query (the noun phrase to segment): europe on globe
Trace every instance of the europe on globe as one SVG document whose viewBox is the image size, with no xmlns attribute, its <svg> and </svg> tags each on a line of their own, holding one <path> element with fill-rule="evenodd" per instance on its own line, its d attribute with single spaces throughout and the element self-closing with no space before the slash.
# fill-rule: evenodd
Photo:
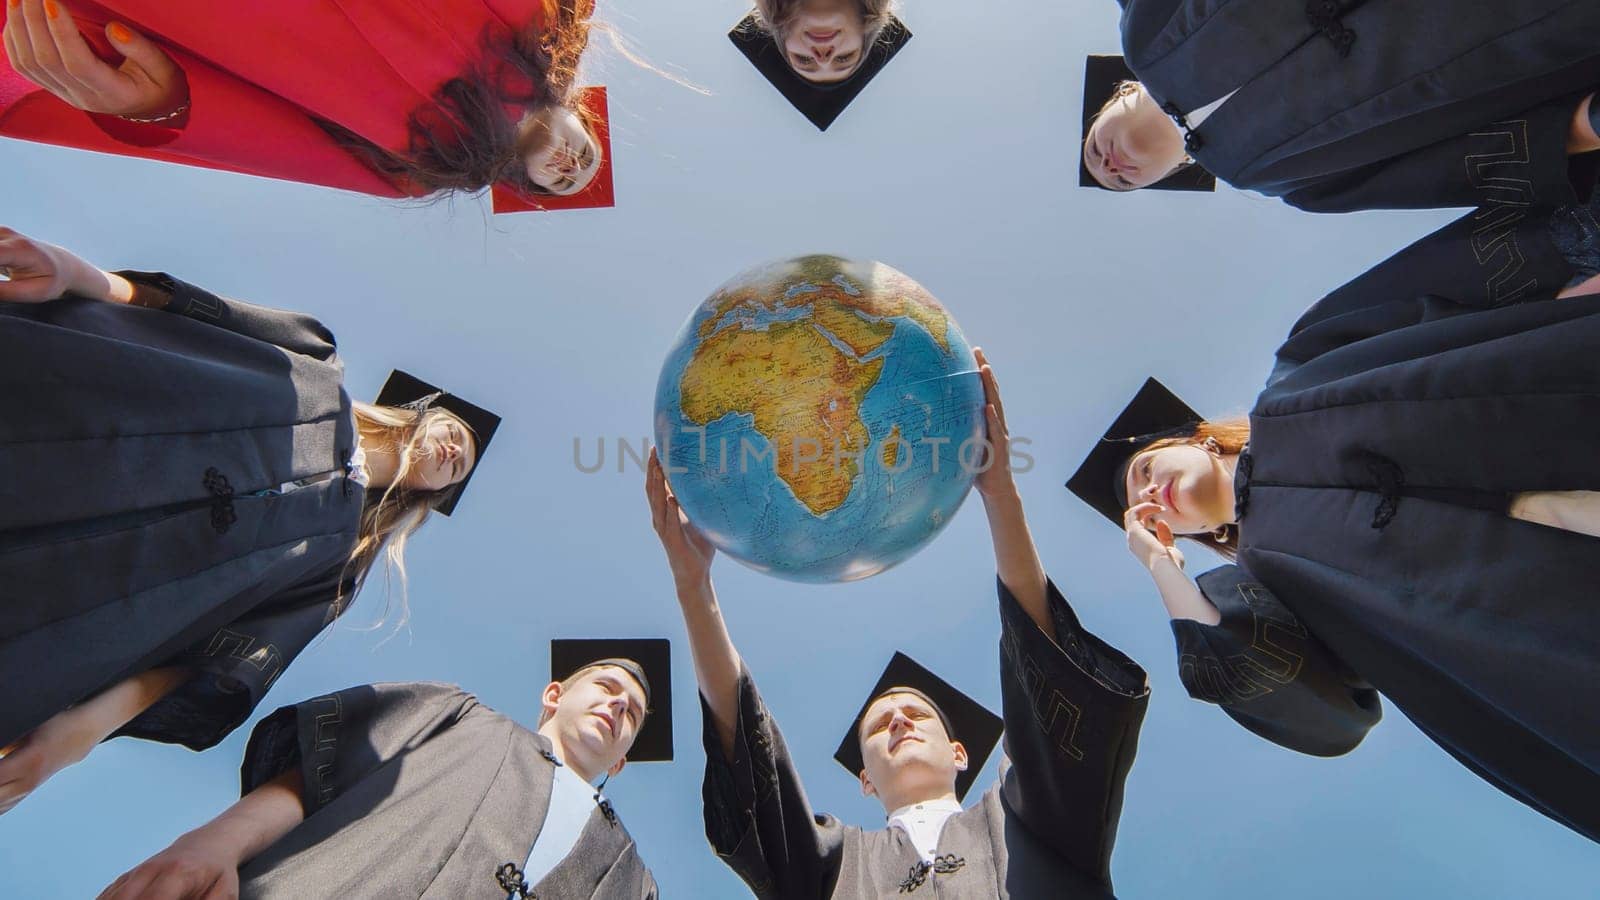
<svg viewBox="0 0 1600 900">
<path fill-rule="evenodd" d="M 762 265 L 733 277 L 690 315 L 667 355 L 657 386 L 654 431 L 672 487 L 684 511 L 719 550 L 760 571 L 795 581 L 830 582 L 864 579 L 907 559 L 932 539 L 954 516 L 986 459 L 982 385 L 966 338 L 945 308 L 915 280 L 882 263 L 815 254 Z"/>
</svg>

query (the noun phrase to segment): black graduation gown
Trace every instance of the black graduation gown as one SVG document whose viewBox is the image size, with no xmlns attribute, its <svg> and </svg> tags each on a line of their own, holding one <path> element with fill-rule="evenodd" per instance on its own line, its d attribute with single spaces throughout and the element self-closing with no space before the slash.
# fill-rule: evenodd
<svg viewBox="0 0 1600 900">
<path fill-rule="evenodd" d="M 1554 289 L 1498 308 L 1475 302 L 1471 289 L 1452 297 L 1410 291 L 1406 284 L 1429 273 L 1390 266 L 1401 254 L 1364 278 L 1395 293 L 1344 291 L 1313 307 L 1279 351 L 1276 375 L 1251 412 L 1252 441 L 1237 478 L 1241 541 L 1237 563 L 1200 576 L 1199 587 L 1224 615 L 1220 626 L 1174 621 L 1183 679 L 1193 696 L 1218 703 L 1250 730 L 1293 749 L 1330 756 L 1353 748 L 1379 716 L 1376 688 L 1456 759 L 1501 790 L 1592 839 L 1600 840 L 1600 606 L 1600 539 L 1514 519 L 1506 514 L 1514 493 L 1600 488 L 1600 298 L 1549 299 Z"/>
<path fill-rule="evenodd" d="M 741 677 L 734 759 L 726 759 L 702 698 L 707 765 L 703 789 L 706 834 L 716 853 L 760 898 L 864 900 L 907 892 L 941 898 L 1102 898 L 1112 896 L 1110 862 L 1127 778 L 1149 698 L 1145 673 L 1135 662 L 1082 628 L 1053 583 L 1048 589 L 1059 644 L 1047 638 L 1001 583 L 1001 674 L 1005 754 L 998 779 L 975 805 L 950 817 L 941 832 L 936 852 L 963 861 L 953 872 L 926 871 L 919 884 L 915 874 L 920 858 L 909 838 L 898 828 L 868 831 L 813 812 L 780 732 L 746 671 Z"/>
<path fill-rule="evenodd" d="M 241 768 L 242 794 L 294 767 L 302 777 L 305 820 L 240 870 L 241 898 L 436 898 L 440 900 L 505 899 L 496 874 L 508 862 L 521 869 L 540 832 L 548 807 L 556 764 L 549 740 L 481 704 L 452 684 L 397 683 L 358 686 L 279 709 L 255 727 Z M 572 852 L 532 888 L 533 895 L 554 900 L 653 900 L 659 892 L 616 812 L 596 804 Z"/>
<path fill-rule="evenodd" d="M 363 490 L 342 475 L 277 497 L 252 493 L 343 468 L 356 438 L 332 334 L 310 317 L 223 299 L 166 276 L 126 273 L 137 281 L 167 287 L 173 300 L 162 310 L 70 298 L 35 305 L 0 304 L 0 378 L 11 407 L 0 420 L 0 471 L 16 474 L 0 482 L 0 682 L 9 686 L 0 714 L 0 745 L 13 741 L 66 707 L 135 674 L 170 663 L 195 667 L 198 676 L 125 727 L 120 733 L 202 749 L 214 744 L 245 720 L 281 671 L 335 615 L 343 567 L 355 540 Z"/>
<path fill-rule="evenodd" d="M 1235 187 L 1277 196 L 1302 209 L 1330 212 L 1377 208 L 1473 207 L 1492 202 L 1555 205 L 1571 202 L 1565 141 L 1579 99 L 1600 84 L 1600 5 L 1590 0 L 1523 0 L 1513 3 L 1464 3 L 1453 0 L 1333 0 L 1311 4 L 1278 0 L 1120 0 L 1125 60 L 1157 101 L 1184 115 L 1238 90 L 1193 132 L 1192 155 L 1210 172 Z M 1592 157 L 1575 183 L 1593 184 Z"/>
<path fill-rule="evenodd" d="M 1333 345 L 1358 340 L 1383 325 L 1381 319 L 1348 314 L 1374 308 L 1404 309 L 1394 300 L 1406 297 L 1419 303 L 1432 302 L 1433 315 L 1551 299 L 1572 280 L 1577 271 L 1553 240 L 1550 211 L 1494 204 L 1474 210 L 1418 240 L 1326 295 L 1308 309 L 1290 330 L 1292 335 L 1314 332 L 1281 346 L 1276 355 L 1269 385 Z"/>
</svg>

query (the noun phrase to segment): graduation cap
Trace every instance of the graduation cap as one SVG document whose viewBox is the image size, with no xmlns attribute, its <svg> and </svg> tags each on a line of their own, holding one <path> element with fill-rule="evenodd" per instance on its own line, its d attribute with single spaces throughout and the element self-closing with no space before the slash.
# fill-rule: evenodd
<svg viewBox="0 0 1600 900">
<path fill-rule="evenodd" d="M 599 663 L 618 666 L 628 671 L 639 681 L 645 692 L 648 715 L 626 757 L 630 762 L 650 762 L 671 761 L 673 757 L 670 640 L 663 638 L 638 639 L 556 639 L 551 641 L 551 681 L 562 681 L 585 667 Z"/>
<path fill-rule="evenodd" d="M 1121 82 L 1138 80 L 1121 55 L 1096 55 L 1086 57 L 1084 81 L 1082 115 L 1082 139 L 1080 143 L 1080 186 L 1105 189 L 1090 173 L 1083 158 L 1084 150 L 1083 142 L 1087 140 L 1091 125 L 1102 107 L 1111 100 Z M 1145 190 L 1160 190 L 1202 192 L 1215 191 L 1216 178 L 1199 165 L 1194 163 L 1145 188 Z"/>
<path fill-rule="evenodd" d="M 896 688 L 920 696 L 934 707 L 952 740 L 961 742 L 968 752 L 969 764 L 967 770 L 957 773 L 956 793 L 959 800 L 965 797 L 1003 733 L 1002 719 L 903 653 L 897 651 L 855 715 L 833 758 L 855 778 L 865 767 L 858 734 L 861 720 L 874 700 Z"/>
<path fill-rule="evenodd" d="M 461 481 L 441 494 L 434 504 L 436 511 L 446 516 L 451 514 L 479 464 L 501 421 L 499 416 L 446 392 L 403 371 L 397 369 L 392 371 L 375 401 L 376 405 L 424 409 L 436 405 L 456 415 L 472 430 L 476 448 L 476 456 L 472 468 Z"/>
<path fill-rule="evenodd" d="M 1132 455 L 1155 440 L 1190 435 L 1204 418 L 1154 378 L 1148 378 L 1066 483 L 1069 490 L 1122 529 L 1125 510 L 1120 482 L 1124 476 L 1123 466 Z"/>
<path fill-rule="evenodd" d="M 757 22 L 753 12 L 729 31 L 729 38 L 755 67 L 794 107 L 820 130 L 824 132 L 913 36 L 899 19 L 892 16 L 866 53 L 866 57 L 849 77 L 837 83 L 819 84 L 806 80 L 791 68 L 781 47 Z"/>
<path fill-rule="evenodd" d="M 494 214 L 614 207 L 615 203 L 607 92 L 604 86 L 593 86 L 580 89 L 578 105 L 591 111 L 594 132 L 601 150 L 601 163 L 589 185 L 582 190 L 570 195 L 528 194 L 504 184 L 496 184 L 491 189 L 492 210 Z"/>
</svg>

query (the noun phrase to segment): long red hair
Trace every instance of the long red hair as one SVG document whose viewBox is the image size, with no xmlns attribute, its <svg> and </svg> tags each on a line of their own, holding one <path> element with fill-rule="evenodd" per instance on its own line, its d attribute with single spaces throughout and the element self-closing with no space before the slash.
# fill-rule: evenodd
<svg viewBox="0 0 1600 900">
<path fill-rule="evenodd" d="M 526 194 L 542 195 L 552 193 L 528 178 L 524 157 L 528 149 L 521 135 L 519 118 L 507 113 L 513 107 L 529 112 L 551 105 L 564 105 L 576 112 L 593 138 L 597 112 L 587 107 L 575 87 L 576 73 L 592 29 L 593 0 L 546 0 L 541 26 L 510 35 L 492 27 L 484 29 L 482 62 L 475 70 L 449 80 L 435 90 L 432 103 L 412 112 L 408 120 L 409 147 L 403 155 L 389 151 L 333 122 L 318 123 L 343 147 L 407 192 L 420 196 L 449 191 L 478 191 L 502 183 Z"/>
</svg>

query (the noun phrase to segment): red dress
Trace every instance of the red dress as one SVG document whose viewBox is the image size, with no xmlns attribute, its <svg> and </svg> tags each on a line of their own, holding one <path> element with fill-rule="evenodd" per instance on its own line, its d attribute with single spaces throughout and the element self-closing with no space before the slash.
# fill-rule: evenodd
<svg viewBox="0 0 1600 900">
<path fill-rule="evenodd" d="M 81 112 L 17 74 L 0 53 L 0 135 L 47 143 L 340 188 L 385 197 L 404 197 L 408 193 L 339 146 L 312 118 L 334 122 L 386 149 L 403 154 L 408 146 L 407 122 L 414 109 L 433 105 L 432 95 L 442 83 L 469 70 L 480 56 L 485 29 L 520 30 L 543 20 L 554 0 L 274 0 L 270 3 L 216 3 L 212 0 L 73 0 L 70 8 L 89 42 L 107 61 L 121 60 L 104 36 L 104 25 L 118 20 L 157 42 L 184 69 L 190 89 L 191 109 L 177 127 L 133 124 L 114 117 Z M 588 88 L 590 104 L 600 113 L 603 164 L 589 187 L 576 195 L 521 198 L 515 191 L 494 190 L 495 212 L 613 206 L 610 150 L 603 88 Z M 0 22 L 10 9 L 0 5 Z"/>
</svg>

